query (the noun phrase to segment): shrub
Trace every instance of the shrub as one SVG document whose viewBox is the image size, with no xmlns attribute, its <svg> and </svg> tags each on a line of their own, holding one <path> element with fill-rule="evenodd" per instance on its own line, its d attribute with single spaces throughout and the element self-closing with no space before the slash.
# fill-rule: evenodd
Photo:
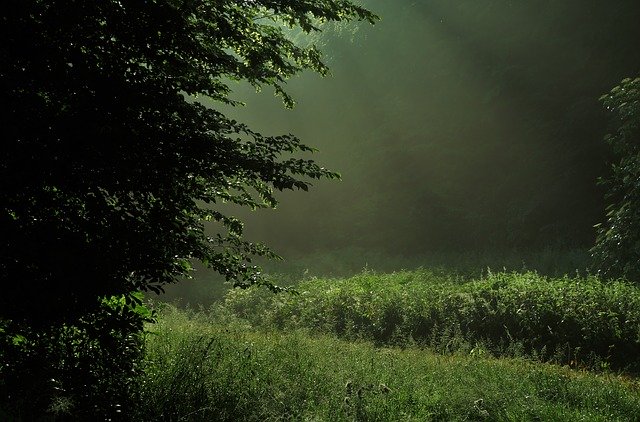
<svg viewBox="0 0 640 422">
<path fill-rule="evenodd" d="M 143 323 L 150 320 L 151 314 L 145 307 L 134 304 L 127 304 L 123 298 L 104 299 L 98 310 L 75 321 L 48 326 L 32 327 L 21 326 L 5 321 L 0 329 L 0 340 L 2 344 L 0 351 L 0 416 L 10 420 L 95 420 L 99 419 L 126 420 L 137 403 L 137 380 L 140 373 L 140 361 L 144 353 Z"/>
<path fill-rule="evenodd" d="M 231 291 L 226 298 L 225 305 L 228 310 L 258 326 L 286 329 L 301 328 L 333 333 L 348 338 L 365 338 L 380 344 L 396 343 L 400 340 L 433 346 L 442 344 L 442 336 L 454 334 L 468 344 L 483 343 L 490 350 L 498 354 L 517 349 L 523 353 L 574 365 L 601 363 L 631 370 L 640 370 L 637 361 L 640 346 L 640 290 L 625 281 L 604 282 L 595 277 L 580 277 L 546 278 L 534 273 L 491 273 L 480 279 L 467 281 L 423 270 L 388 274 L 363 273 L 348 279 L 312 279 L 301 282 L 297 288 L 298 294 L 268 295 L 259 290 Z"/>
</svg>

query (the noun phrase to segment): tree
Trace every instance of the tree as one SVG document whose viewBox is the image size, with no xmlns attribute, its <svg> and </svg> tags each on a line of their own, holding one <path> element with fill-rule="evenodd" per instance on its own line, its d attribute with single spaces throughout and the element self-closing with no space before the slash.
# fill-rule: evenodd
<svg viewBox="0 0 640 422">
<path fill-rule="evenodd" d="M 306 69 L 326 74 L 327 69 L 316 46 L 300 46 L 289 39 L 286 31 L 296 27 L 306 33 L 317 32 L 324 21 L 375 20 L 376 16 L 348 0 L 107 0 L 96 2 L 65 0 L 10 0 L 3 8 L 0 29 L 0 128 L 3 144 L 0 156 L 0 343 L 0 416 L 16 397 L 26 401 L 35 399 L 26 407 L 34 418 L 49 405 L 45 402 L 53 390 L 76 394 L 85 411 L 79 418 L 89 418 L 97 403 L 122 403 L 87 397 L 87 384 L 99 382 L 112 394 L 127 398 L 123 385 L 134 372 L 144 314 L 139 308 L 137 291 L 161 291 L 163 286 L 189 273 L 192 260 L 199 260 L 242 287 L 261 282 L 256 267 L 251 266 L 251 255 L 271 254 L 266 247 L 242 240 L 242 223 L 216 208 L 222 201 L 252 208 L 276 206 L 275 191 L 309 188 L 311 179 L 334 178 L 338 175 L 299 155 L 313 151 L 293 135 L 265 136 L 199 102 L 202 95 L 222 105 L 239 105 L 231 98 L 231 83 L 244 80 L 257 88 L 272 87 L 288 107 L 294 104 L 283 88 L 287 78 Z M 219 233 L 209 237 L 204 230 L 204 221 L 219 222 Z M 127 373 L 119 378 L 113 372 Z"/>
<path fill-rule="evenodd" d="M 596 260 L 600 272 L 606 277 L 625 277 L 635 282 L 640 282 L 640 78 L 633 79 L 627 78 L 601 98 L 602 103 L 612 115 L 615 131 L 604 138 L 610 144 L 619 161 L 613 164 L 609 175 L 601 179 L 601 183 L 606 187 L 609 204 L 607 208 L 607 219 L 605 223 L 598 226 L 598 235 L 596 244 L 592 251 Z"/>
<path fill-rule="evenodd" d="M 255 271 L 250 265 L 250 255 L 268 253 L 264 247 L 242 241 L 242 223 L 216 210 L 215 205 L 223 201 L 254 208 L 276 206 L 273 190 L 309 189 L 309 179 L 336 178 L 337 174 L 295 154 L 313 151 L 293 135 L 264 136 L 198 102 L 198 96 L 207 96 L 222 104 L 237 105 L 231 97 L 230 81 L 247 81 L 257 88 L 270 85 L 289 107 L 294 103 L 282 88 L 287 78 L 307 68 L 325 75 L 327 70 L 316 47 L 298 46 L 287 38 L 285 28 L 299 27 L 304 32 L 318 31 L 321 22 L 357 19 L 376 20 L 373 14 L 347 0 L 302 1 L 298 0 L 182 0 L 77 2 L 73 1 L 14 1 L 4 8 L 1 33 L 2 137 L 4 144 L 0 161 L 1 216 L 0 275 L 4 290 L 0 302 L 3 318 L 51 322 L 96 305 L 100 297 L 161 289 L 189 271 L 191 259 L 199 260 L 243 286 L 257 282 Z M 205 220 L 217 221 L 224 230 L 217 236 L 207 237 L 202 227 Z"/>
</svg>

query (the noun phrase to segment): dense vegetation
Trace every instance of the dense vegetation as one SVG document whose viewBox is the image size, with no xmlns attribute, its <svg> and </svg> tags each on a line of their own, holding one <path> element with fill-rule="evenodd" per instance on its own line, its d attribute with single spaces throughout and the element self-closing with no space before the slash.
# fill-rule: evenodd
<svg viewBox="0 0 640 422">
<path fill-rule="evenodd" d="M 145 339 L 142 332 L 144 320 L 150 321 L 151 313 L 144 306 L 127 304 L 123 298 L 102 301 L 98 310 L 84 316 L 73 324 L 55 325 L 24 330 L 21 334 L 12 336 L 2 332 L 0 347 L 0 359 L 3 365 L 0 380 L 0 420 L 15 421 L 63 420 L 92 420 L 97 415 L 114 420 L 126 420 L 132 416 L 132 411 L 139 403 L 139 378 L 142 374 L 141 362 L 144 357 Z M 6 324 L 2 324 L 0 330 L 6 329 Z"/>
<path fill-rule="evenodd" d="M 309 189 L 311 179 L 339 177 L 303 155 L 313 150 L 293 135 L 263 136 L 220 112 L 221 107 L 238 104 L 231 96 L 230 81 L 246 81 L 256 88 L 271 87 L 291 106 L 293 101 L 282 88 L 288 78 L 306 69 L 324 74 L 328 71 L 315 45 L 302 46 L 291 41 L 284 28 L 297 28 L 306 33 L 317 31 L 320 21 L 375 20 L 375 15 L 347 1 L 323 0 L 312 5 L 299 1 L 165 1 L 134 3 L 110 1 L 68 7 L 67 1 L 14 1 L 6 7 L 2 18 L 0 114 L 4 147 L 0 156 L 0 228 L 4 236 L 0 245 L 1 317 L 18 324 L 69 320 L 97 307 L 101 297 L 127 295 L 133 300 L 136 290 L 161 292 L 162 286 L 188 274 L 194 259 L 242 285 L 256 283 L 256 270 L 249 263 L 252 255 L 267 254 L 264 247 L 242 240 L 242 223 L 216 205 L 224 202 L 251 208 L 276 207 L 275 191 Z M 215 107 L 205 107 L 197 98 L 203 95 L 214 101 Z M 215 235 L 204 231 L 204 222 L 217 223 Z"/>
<path fill-rule="evenodd" d="M 640 289 L 623 281 L 604 282 L 594 277 L 567 277 L 552 279 L 539 276 L 534 273 L 490 273 L 481 279 L 467 280 L 427 270 L 387 274 L 364 273 L 347 279 L 308 279 L 296 286 L 297 294 L 269 295 L 260 290 L 230 291 L 224 304 L 233 314 L 245 319 L 255 326 L 287 330 L 303 328 L 351 339 L 366 339 L 381 345 L 398 345 L 415 344 L 429 346 L 438 350 L 455 349 L 460 341 L 481 347 L 497 355 L 512 352 L 515 347 L 521 354 L 574 366 L 611 367 L 637 372 L 640 368 L 637 358 L 640 351 Z"/>
<path fill-rule="evenodd" d="M 613 117 L 607 140 L 614 153 L 604 153 L 605 115 L 597 108 L 596 95 L 637 69 L 638 2 L 567 1 L 555 7 L 491 0 L 472 2 L 429 1 L 387 6 L 419 29 L 408 50 L 393 36 L 373 42 L 385 57 L 363 54 L 365 67 L 347 59 L 344 70 L 376 87 L 351 108 L 376 120 L 358 135 L 366 152 L 357 188 L 323 199 L 322 218 L 307 227 L 325 236 L 315 249 L 363 247 L 370 253 L 394 254 L 434 269 L 385 273 L 367 271 L 347 278 L 311 277 L 301 259 L 305 279 L 265 276 L 252 259 L 256 256 L 276 257 L 264 245 L 246 240 L 237 209 L 276 208 L 278 191 L 308 190 L 313 179 L 336 179 L 340 176 L 302 155 L 315 152 L 294 135 L 266 136 L 231 117 L 238 102 L 231 87 L 270 88 L 290 108 L 294 100 L 284 88 L 288 79 L 307 70 L 327 75 L 317 43 L 343 54 L 336 34 L 353 31 L 343 23 L 357 20 L 375 23 L 377 16 L 350 0 L 160 0 L 149 2 L 12 1 L 3 9 L 0 52 L 0 124 L 4 146 L 0 163 L 0 419 L 15 420 L 464 420 L 624 420 L 639 414 L 640 334 L 640 229 L 640 79 L 626 79 L 600 99 Z M 616 157 L 610 173 L 601 178 L 610 204 L 594 248 L 595 275 L 549 277 L 535 272 L 445 271 L 418 256 L 534 251 L 584 251 L 594 243 L 592 226 L 602 214 L 601 193 L 591 177 L 609 165 L 603 157 Z M 141 292 L 155 292 L 191 274 L 196 261 L 239 288 L 293 284 L 294 289 L 275 296 L 266 290 L 232 291 L 206 314 L 161 307 L 159 324 Z M 272 226 L 281 238 L 303 253 L 311 249 L 308 237 L 287 220 L 287 230 Z M 375 69 L 422 77 L 387 88 Z M 543 272 L 556 276 L 587 265 L 579 252 L 565 267 Z M 487 265 L 521 270 L 510 254 Z M 433 57 L 448 64 L 425 72 L 422 63 Z M 441 102 L 425 103 L 426 92 L 439 94 Z M 340 93 L 361 89 L 353 79 Z M 340 273 L 336 260 L 327 260 L 333 274 Z M 548 36 L 560 47 L 547 50 Z M 488 23 L 499 37 L 486 36 Z M 408 100 L 416 92 L 420 107 Z M 365 201 L 350 201 L 368 191 Z"/>
<path fill-rule="evenodd" d="M 614 151 L 617 159 L 612 166 L 612 173 L 601 179 L 601 183 L 607 187 L 607 198 L 610 202 L 607 208 L 607 221 L 599 226 L 597 243 L 593 250 L 601 273 L 606 276 L 623 276 L 635 281 L 640 281 L 640 186 L 638 182 L 640 178 L 640 77 L 633 79 L 627 78 L 609 92 L 601 97 L 604 106 L 611 112 L 614 130 L 605 138 Z"/>
<path fill-rule="evenodd" d="M 318 250 L 314 253 L 300 252 L 286 256 L 281 260 L 256 260 L 266 274 L 280 286 L 286 287 L 297 283 L 301 280 L 313 277 L 322 278 L 348 278 L 358 274 L 365 270 L 381 273 L 399 272 L 408 269 L 427 268 L 435 272 L 446 273 L 467 280 L 472 280 L 491 270 L 497 270 L 505 272 L 518 272 L 533 271 L 547 277 L 562 277 L 567 274 L 588 274 L 593 263 L 590 251 L 585 248 L 566 248 L 557 245 L 539 249 L 482 250 L 463 252 L 436 252 L 409 255 L 399 254 L 386 254 L 379 251 L 362 248 L 337 248 L 331 251 Z M 162 297 L 164 301 L 194 306 L 208 306 L 217 301 L 221 300 L 232 285 L 224 282 L 224 278 L 201 267 L 196 267 L 193 279 L 185 280 L 179 284 L 169 286 Z"/>
<path fill-rule="evenodd" d="M 289 107 L 294 103 L 283 87 L 288 78 L 304 70 L 328 73 L 317 46 L 293 42 L 286 32 L 295 28 L 306 34 L 318 31 L 320 23 L 359 20 L 374 22 L 377 16 L 347 0 L 286 1 L 186 0 L 72 2 L 63 0 L 13 0 L 4 5 L 0 19 L 0 123 L 3 147 L 0 153 L 0 345 L 0 407 L 22 420 L 34 420 L 53 408 L 72 408 L 71 416 L 80 420 L 130 417 L 128 385 L 136 375 L 139 360 L 143 322 L 150 317 L 141 305 L 139 291 L 161 292 L 164 286 L 188 275 L 195 260 L 244 287 L 263 281 L 251 260 L 254 255 L 272 255 L 264 246 L 242 239 L 243 224 L 219 205 L 224 202 L 252 209 L 277 205 L 275 191 L 308 190 L 312 179 L 336 179 L 339 175 L 317 164 L 306 155 L 314 151 L 293 135 L 265 136 L 222 113 L 223 108 L 241 104 L 230 96 L 232 84 L 242 80 L 257 89 L 271 87 Z M 52 403 L 58 397 L 69 398 L 64 404 Z M 203 95 L 215 105 L 201 104 Z M 205 222 L 216 227 L 205 233 Z M 26 398 L 31 401 L 29 408 L 20 403 Z"/>
<path fill-rule="evenodd" d="M 14 392 L 12 406 L 0 408 L 1 418 L 36 419 L 39 400 L 52 418 L 66 418 L 98 411 L 118 418 L 155 421 L 248 420 L 353 420 L 357 421 L 414 420 L 544 420 L 627 421 L 640 412 L 640 385 L 637 380 L 640 345 L 640 289 L 624 281 L 604 282 L 595 277 L 546 278 L 533 273 L 489 273 L 475 278 L 423 269 L 385 274 L 366 271 L 349 278 L 307 278 L 294 285 L 295 291 L 275 295 L 266 289 L 230 290 L 224 300 L 207 310 L 180 310 L 170 305 L 152 304 L 159 312 L 157 322 L 148 326 L 144 339 L 144 355 L 137 357 L 120 379 L 109 374 L 122 359 L 121 352 L 140 353 L 140 333 L 119 337 L 123 332 L 112 331 L 100 345 L 77 329 L 58 333 L 59 348 L 51 348 L 51 339 L 42 339 L 49 348 L 40 357 L 54 361 L 43 367 L 59 369 L 45 374 L 52 379 L 46 391 L 33 387 Z M 80 363 L 97 376 L 104 375 L 91 388 L 112 391 L 113 402 L 96 402 L 94 395 L 105 393 L 86 389 L 79 379 L 59 379 L 77 373 L 66 366 Z M 103 328 L 98 320 L 91 320 L 83 329 Z M 127 305 L 123 302 L 104 303 L 110 310 Z M 85 409 L 100 403 L 106 408 Z"/>
<path fill-rule="evenodd" d="M 150 328 L 145 374 L 142 380 L 141 402 L 138 411 L 141 419 L 152 421 L 244 420 L 249 421 L 309 420 L 322 421 L 534 421 L 543 420 L 566 421 L 629 421 L 640 412 L 639 386 L 637 382 L 610 374 L 598 375 L 530 362 L 521 358 L 493 359 L 476 348 L 440 355 L 413 347 L 403 349 L 373 346 L 365 342 L 346 342 L 327 335 L 311 336 L 302 332 L 256 332 L 243 322 L 207 312 L 186 312 L 170 307 L 164 310 L 158 324 Z"/>
</svg>

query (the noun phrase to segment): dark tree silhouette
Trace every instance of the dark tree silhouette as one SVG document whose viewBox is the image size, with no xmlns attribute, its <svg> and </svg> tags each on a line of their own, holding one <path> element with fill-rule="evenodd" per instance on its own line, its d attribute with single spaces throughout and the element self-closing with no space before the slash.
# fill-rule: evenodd
<svg viewBox="0 0 640 422">
<path fill-rule="evenodd" d="M 94 307 L 99 297 L 149 290 L 156 291 L 190 270 L 190 259 L 199 260 L 243 286 L 257 281 L 249 256 L 268 253 L 264 247 L 242 241 L 242 223 L 216 210 L 216 203 L 227 202 L 249 207 L 275 206 L 274 190 L 308 189 L 310 179 L 338 177 L 310 160 L 297 157 L 296 153 L 313 151 L 291 135 L 266 137 L 198 102 L 198 96 L 207 96 L 223 104 L 233 104 L 228 81 L 247 81 L 257 87 L 272 86 L 288 106 L 294 103 L 282 88 L 287 78 L 307 68 L 325 75 L 327 70 L 316 47 L 299 47 L 285 36 L 286 26 L 313 33 L 320 22 L 359 19 L 374 21 L 375 15 L 345 0 L 298 1 L 250 0 L 103 1 L 102 2 L 12 1 L 3 8 L 0 55 L 2 155 L 0 159 L 1 207 L 0 277 L 4 291 L 0 298 L 0 315 L 12 319 L 53 321 Z M 220 235 L 207 238 L 202 227 L 205 219 L 221 223 Z"/>
<path fill-rule="evenodd" d="M 286 30 L 317 31 L 322 21 L 375 20 L 376 16 L 346 0 L 175 0 L 89 1 L 9 0 L 0 14 L 0 128 L 3 144 L 0 159 L 0 419 L 40 420 L 45 412 L 63 412 L 66 420 L 122 420 L 135 405 L 135 378 L 141 353 L 143 321 L 147 318 L 138 291 L 158 291 L 189 272 L 192 260 L 199 260 L 242 287 L 261 282 L 256 268 L 250 265 L 252 255 L 271 254 L 265 247 L 242 240 L 242 222 L 220 211 L 223 202 L 254 208 L 276 206 L 275 191 L 310 188 L 310 180 L 338 176 L 299 154 L 313 152 L 293 135 L 264 136 L 197 101 L 202 95 L 223 106 L 235 105 L 229 86 L 232 81 L 245 81 L 257 87 L 272 87 L 289 107 L 294 103 L 282 88 L 289 77 L 307 68 L 325 75 L 327 71 L 315 46 L 298 46 L 287 37 Z M 205 220 L 219 223 L 218 235 L 208 236 L 204 231 Z"/>
</svg>

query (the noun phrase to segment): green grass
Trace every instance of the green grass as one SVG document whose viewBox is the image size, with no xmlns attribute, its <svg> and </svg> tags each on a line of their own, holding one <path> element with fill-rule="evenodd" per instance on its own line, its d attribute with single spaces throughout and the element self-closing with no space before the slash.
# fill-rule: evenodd
<svg viewBox="0 0 640 422">
<path fill-rule="evenodd" d="M 295 287 L 300 294 L 281 294 L 276 296 L 258 289 L 228 292 L 225 303 L 226 309 L 257 327 L 285 330 L 304 328 L 349 339 L 367 339 L 382 345 L 399 345 L 415 343 L 443 351 L 473 348 L 477 343 L 497 355 L 526 355 L 539 359 L 578 366 L 622 369 L 632 372 L 640 371 L 640 288 L 621 281 L 604 282 L 594 277 L 577 277 L 547 278 L 534 273 L 491 273 L 479 279 L 472 279 L 426 270 L 418 270 L 387 274 L 367 272 L 346 279 L 307 279 Z"/>
<path fill-rule="evenodd" d="M 440 252 L 435 251 L 418 254 L 397 254 L 355 247 L 301 254 L 286 254 L 284 261 L 266 261 L 260 262 L 266 273 L 287 276 L 297 281 L 301 278 L 316 277 L 346 278 L 356 275 L 365 269 L 377 272 L 388 273 L 404 270 L 414 270 L 421 267 L 435 269 L 467 278 L 477 277 L 486 272 L 488 268 L 494 271 L 534 271 L 545 276 L 560 277 L 566 274 L 586 273 L 591 264 L 590 252 L 586 249 L 562 247 L 558 245 L 532 250 L 521 250 L 515 249 L 499 250 Z"/>
<path fill-rule="evenodd" d="M 458 272 L 422 269 L 381 274 L 368 270 L 347 278 L 316 278 L 308 275 L 295 286 L 297 294 L 273 294 L 263 289 L 228 291 L 223 304 L 214 305 L 209 311 L 180 310 L 168 305 L 149 333 L 140 414 L 144 420 L 367 421 L 413 420 L 418 421 L 629 421 L 640 420 L 640 381 L 635 376 L 640 368 L 640 288 L 623 281 L 604 282 L 593 276 L 544 277 L 534 272 L 487 272 L 475 278 Z"/>
<path fill-rule="evenodd" d="M 254 331 L 242 320 L 200 312 L 185 312 L 168 306 L 162 313 L 158 324 L 151 326 L 147 344 L 146 374 L 142 382 L 142 397 L 139 413 L 140 420 L 187 421 L 274 421 L 278 420 L 335 421 L 479 421 L 483 420 L 502 421 L 631 421 L 640 416 L 640 397 L 638 381 L 607 374 L 596 374 L 533 362 L 520 358 L 496 359 L 484 354 L 481 349 L 442 355 L 415 347 L 399 348 L 377 347 L 366 341 L 345 341 L 329 335 L 314 335 L 298 330 L 282 332 Z"/>
<path fill-rule="evenodd" d="M 301 254 L 285 254 L 284 261 L 255 260 L 278 285 L 285 286 L 297 284 L 300 280 L 314 278 L 347 278 L 355 276 L 365 270 L 386 273 L 417 269 L 422 267 L 468 279 L 478 278 L 486 274 L 489 269 L 493 271 L 532 271 L 550 277 L 562 277 L 567 274 L 587 274 L 591 264 L 589 250 L 556 246 L 551 246 L 546 248 L 533 250 L 495 250 L 460 252 L 433 252 L 414 255 L 393 254 L 361 248 L 350 248 Z M 174 285 L 167 286 L 167 293 L 162 297 L 165 301 L 207 306 L 222 299 L 232 285 L 224 282 L 224 277 L 197 264 L 192 279 L 184 280 Z"/>
</svg>

